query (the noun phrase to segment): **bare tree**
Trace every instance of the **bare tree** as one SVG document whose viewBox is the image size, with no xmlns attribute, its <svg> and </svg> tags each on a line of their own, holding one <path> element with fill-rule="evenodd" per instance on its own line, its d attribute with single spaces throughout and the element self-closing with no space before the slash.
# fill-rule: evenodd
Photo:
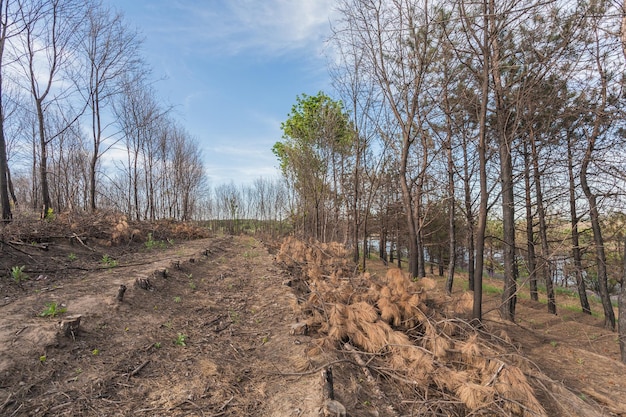
<svg viewBox="0 0 626 417">
<path fill-rule="evenodd" d="M 85 14 L 85 3 L 81 0 L 44 0 L 42 6 L 32 4 L 30 9 L 22 8 L 21 18 L 25 26 L 22 47 L 23 56 L 20 62 L 28 83 L 28 88 L 33 100 L 37 117 L 39 149 L 39 172 L 43 209 L 42 216 L 46 215 L 52 207 L 50 195 L 48 175 L 48 146 L 55 137 L 77 120 L 84 108 L 74 112 L 69 104 L 73 90 L 59 79 L 71 64 L 72 52 L 75 48 L 76 36 Z M 58 132 L 52 132 L 47 125 L 47 115 L 51 108 L 65 106 L 62 112 L 66 121 Z"/>
<path fill-rule="evenodd" d="M 403 2 L 386 2 L 378 0 L 344 0 L 339 7 L 342 20 L 339 31 L 349 33 L 345 40 L 353 43 L 364 59 L 363 64 L 374 80 L 387 111 L 392 115 L 399 128 L 399 174 L 408 231 L 409 271 L 413 277 L 424 276 L 424 269 L 420 214 L 425 177 L 430 158 L 428 128 L 426 124 L 429 98 L 426 93 L 429 70 L 435 59 L 437 48 L 432 37 L 433 18 L 438 6 L 425 1 L 409 5 Z M 421 157 L 416 178 L 412 177 L 411 155 L 414 147 L 420 145 Z"/>
<path fill-rule="evenodd" d="M 89 207 L 91 211 L 96 210 L 96 197 L 98 165 L 102 155 L 117 142 L 111 141 L 105 144 L 103 134 L 109 125 L 104 120 L 106 106 L 110 105 L 113 97 L 121 93 L 124 85 L 122 80 L 130 75 L 139 74 L 143 65 L 139 53 L 140 42 L 137 32 L 126 25 L 121 14 L 104 7 L 98 0 L 90 4 L 87 10 L 87 15 L 81 30 L 84 35 L 80 41 L 79 48 L 83 63 L 75 75 L 74 79 L 88 106 L 90 119 L 89 124 L 92 143 L 89 170 Z"/>
</svg>

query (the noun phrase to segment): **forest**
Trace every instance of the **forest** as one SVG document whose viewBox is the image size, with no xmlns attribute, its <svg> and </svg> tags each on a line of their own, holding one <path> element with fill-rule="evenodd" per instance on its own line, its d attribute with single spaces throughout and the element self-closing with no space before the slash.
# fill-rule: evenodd
<svg viewBox="0 0 626 417">
<path fill-rule="evenodd" d="M 49 219 L 59 213 L 117 211 L 134 220 L 210 220 L 236 233 L 263 227 L 325 242 L 343 242 L 364 270 L 370 255 L 406 268 L 418 280 L 432 267 L 445 276 L 451 292 L 456 270 L 466 270 L 473 295 L 473 319 L 482 320 L 482 285 L 484 273 L 503 278 L 501 316 L 514 322 L 519 291 L 527 291 L 534 301 L 545 290 L 548 312 L 557 314 L 555 285 L 576 287 L 582 312 L 592 314 L 588 296 L 600 296 L 606 329 L 618 329 L 614 307 L 621 286 L 621 303 L 626 302 L 624 279 L 626 163 L 624 126 L 626 39 L 626 5 L 616 0 L 564 1 L 469 1 L 339 0 L 329 41 L 329 68 L 335 90 L 332 97 L 324 92 L 298 95 L 273 149 L 284 177 L 275 179 L 258 178 L 250 186 L 227 184 L 209 186 L 198 144 L 155 93 L 149 67 L 141 58 L 141 35 L 117 12 L 94 0 L 1 0 L 0 5 L 0 203 L 5 224 L 30 211 Z"/>
</svg>

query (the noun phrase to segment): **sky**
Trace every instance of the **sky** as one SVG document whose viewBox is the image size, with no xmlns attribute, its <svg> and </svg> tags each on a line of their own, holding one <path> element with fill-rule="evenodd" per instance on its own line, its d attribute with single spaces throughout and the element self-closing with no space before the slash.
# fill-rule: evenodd
<svg viewBox="0 0 626 417">
<path fill-rule="evenodd" d="M 331 82 L 327 67 L 326 41 L 329 35 L 333 0 L 105 0 L 105 4 L 123 13 L 128 24 L 143 35 L 143 56 L 152 70 L 152 77 L 160 80 L 154 85 L 161 100 L 174 106 L 174 116 L 198 143 L 202 150 L 206 172 L 213 187 L 224 183 L 249 184 L 258 177 L 271 178 L 279 176 L 278 163 L 270 148 L 282 137 L 280 125 L 287 117 L 298 96 L 303 93 L 313 95 L 322 90 L 331 96 Z"/>
</svg>

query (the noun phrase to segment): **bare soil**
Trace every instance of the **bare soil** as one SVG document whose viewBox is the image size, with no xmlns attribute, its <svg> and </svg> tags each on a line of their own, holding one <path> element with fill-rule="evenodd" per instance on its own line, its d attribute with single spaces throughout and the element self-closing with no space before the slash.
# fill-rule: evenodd
<svg viewBox="0 0 626 417">
<path fill-rule="evenodd" d="M 319 371 L 333 364 L 336 397 L 353 416 L 440 415 L 416 412 L 409 398 L 401 397 L 394 388 L 398 382 L 374 371 L 372 382 L 351 354 L 339 346 L 314 356 L 308 354 L 317 335 L 290 335 L 291 327 L 302 315 L 295 307 L 299 286 L 288 286 L 294 279 L 275 262 L 276 246 L 248 236 L 207 236 L 171 225 L 148 237 L 148 229 L 128 224 L 120 240 L 114 233 L 96 233 L 97 227 L 82 228 L 78 234 L 72 227 L 20 234 L 5 228 L 0 249 L 0 331 L 0 416 L 318 416 L 323 402 Z M 526 361 L 539 399 L 549 415 L 626 416 L 626 366 L 620 364 L 617 334 L 602 329 L 602 319 L 563 309 L 558 316 L 547 314 L 545 306 L 522 299 L 518 304 L 518 323 L 502 323 L 497 314 L 498 295 L 486 295 L 486 331 L 498 334 L 504 329 L 511 341 L 503 341 L 512 355 Z M 81 315 L 80 329 L 65 337 L 58 324 L 67 317 Z M 18 284 L 11 278 L 11 268 L 24 265 L 29 279 Z M 67 310 L 54 317 L 39 316 L 51 302 Z M 121 302 L 116 299 L 121 284 L 128 287 Z M 149 280 L 148 290 L 137 285 L 137 279 Z"/>
</svg>

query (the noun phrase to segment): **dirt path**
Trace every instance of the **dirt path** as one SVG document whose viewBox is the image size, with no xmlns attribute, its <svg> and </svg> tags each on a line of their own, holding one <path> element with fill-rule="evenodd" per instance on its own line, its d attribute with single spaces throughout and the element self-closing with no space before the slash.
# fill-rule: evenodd
<svg viewBox="0 0 626 417">
<path fill-rule="evenodd" d="M 226 237 L 187 242 L 166 250 L 145 251 L 120 257 L 118 266 L 65 278 L 0 307 L 0 414 L 9 416 L 80 415 L 86 416 L 149 415 L 249 416 L 256 415 L 285 416 L 316 416 L 321 400 L 317 373 L 297 378 L 281 376 L 282 372 L 293 373 L 302 368 L 307 336 L 289 336 L 294 317 L 290 305 L 294 298 L 289 287 L 282 285 L 283 273 L 273 265 L 273 258 L 255 239 Z M 59 336 L 58 318 L 37 317 L 47 301 L 66 306 L 67 312 L 60 317 L 80 314 L 82 318 L 80 331 L 74 339 Z M 146 291 L 134 285 L 136 278 L 147 278 L 154 289 Z M 121 283 L 129 287 L 122 303 L 114 300 Z"/>
</svg>

